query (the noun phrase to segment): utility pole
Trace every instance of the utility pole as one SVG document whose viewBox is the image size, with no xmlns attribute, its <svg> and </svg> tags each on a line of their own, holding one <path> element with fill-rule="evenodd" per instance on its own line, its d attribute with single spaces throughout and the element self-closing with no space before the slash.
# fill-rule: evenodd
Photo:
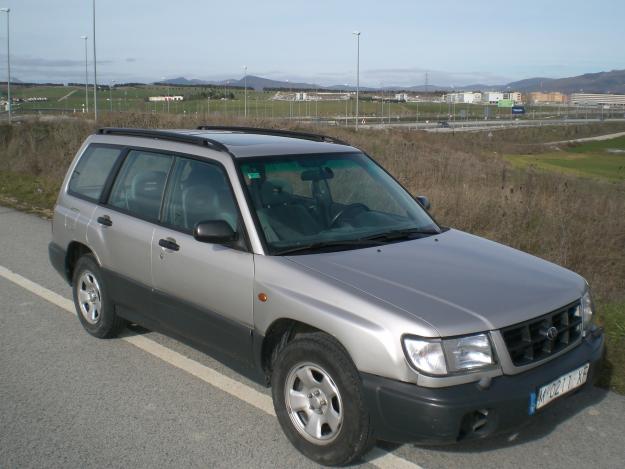
<svg viewBox="0 0 625 469">
<path fill-rule="evenodd" d="M 8 120 L 10 124 L 12 121 L 12 104 L 10 84 L 11 80 L 10 55 L 10 8 L 2 8 L 0 11 L 6 13 L 7 39 L 7 100 Z"/>
<path fill-rule="evenodd" d="M 113 105 L 112 92 L 115 81 L 116 80 L 112 80 L 110 85 L 109 87 L 110 95 L 109 99 L 110 103 L 110 111 L 112 114 L 113 110 Z"/>
<path fill-rule="evenodd" d="M 247 66 L 244 66 L 244 115 L 246 119 L 247 117 Z"/>
<path fill-rule="evenodd" d="M 94 81 L 94 86 L 93 90 L 94 100 L 94 117 L 96 121 L 98 117 L 97 108 L 97 67 L 96 44 L 96 0 L 92 0 L 93 24 L 93 59 Z"/>
<path fill-rule="evenodd" d="M 360 32 L 356 31 L 352 33 L 356 36 L 357 42 L 357 62 L 356 85 L 356 118 L 355 127 L 358 131 L 359 108 L 359 46 Z"/>
<path fill-rule="evenodd" d="M 88 95 L 88 45 L 87 40 L 88 42 L 88 36 L 80 36 L 82 37 L 80 38 L 84 40 L 85 54 L 85 112 L 87 113 L 89 112 Z"/>
</svg>

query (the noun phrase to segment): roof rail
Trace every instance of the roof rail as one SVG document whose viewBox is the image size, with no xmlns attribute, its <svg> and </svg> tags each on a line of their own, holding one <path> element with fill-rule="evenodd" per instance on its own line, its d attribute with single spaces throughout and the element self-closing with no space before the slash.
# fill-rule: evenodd
<svg viewBox="0 0 625 469">
<path fill-rule="evenodd" d="M 113 128 L 107 127 L 97 129 L 97 134 L 104 135 L 114 135 L 138 137 L 150 138 L 192 144 L 207 147 L 215 150 L 229 153 L 227 147 L 221 143 L 215 140 L 201 136 L 184 134 L 162 130 L 131 128 Z"/>
<path fill-rule="evenodd" d="M 218 130 L 254 134 L 289 137 L 337 144 L 344 145 L 349 145 L 348 143 L 339 139 L 330 136 L 305 132 L 286 130 L 262 128 L 238 126 L 223 126 L 201 125 L 196 128 L 199 130 Z"/>
</svg>

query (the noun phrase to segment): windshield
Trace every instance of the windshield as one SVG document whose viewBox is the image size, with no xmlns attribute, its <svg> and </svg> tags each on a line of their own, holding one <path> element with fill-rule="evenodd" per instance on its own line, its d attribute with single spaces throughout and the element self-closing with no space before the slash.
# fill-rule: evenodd
<svg viewBox="0 0 625 469">
<path fill-rule="evenodd" d="M 240 160 L 239 168 L 269 250 L 270 254 L 284 254 L 288 252 L 304 252 L 330 247 L 334 250 L 357 248 L 439 233 L 440 229 L 420 205 L 391 177 L 363 153 L 304 155 L 279 157 L 275 156 Z"/>
</svg>

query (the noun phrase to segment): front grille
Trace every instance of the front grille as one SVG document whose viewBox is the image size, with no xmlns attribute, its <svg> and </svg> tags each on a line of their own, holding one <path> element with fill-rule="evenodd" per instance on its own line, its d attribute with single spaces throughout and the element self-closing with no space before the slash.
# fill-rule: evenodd
<svg viewBox="0 0 625 469">
<path fill-rule="evenodd" d="M 501 332 L 509 353 L 510 358 L 515 366 L 522 366 L 545 359 L 569 347 L 578 341 L 582 333 L 582 322 L 579 302 L 572 304 L 537 318 L 502 329 Z M 549 331 L 553 327 L 557 330 L 557 335 L 554 339 L 549 338 Z"/>
</svg>

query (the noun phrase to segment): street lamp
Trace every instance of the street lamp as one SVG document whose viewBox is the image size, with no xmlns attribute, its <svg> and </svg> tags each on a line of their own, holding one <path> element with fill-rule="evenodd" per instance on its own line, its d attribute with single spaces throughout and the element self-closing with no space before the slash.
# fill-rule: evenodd
<svg viewBox="0 0 625 469">
<path fill-rule="evenodd" d="M 94 117 L 96 121 L 98 117 L 97 110 L 97 69 L 96 46 L 96 0 L 92 0 L 92 6 L 93 34 L 93 60 L 94 82 L 93 92 L 94 110 Z"/>
<path fill-rule="evenodd" d="M 293 100 L 292 91 L 289 83 L 289 79 L 286 80 L 286 81 L 289 88 L 289 93 L 288 97 L 289 101 L 289 118 L 292 119 L 293 115 Z"/>
<path fill-rule="evenodd" d="M 357 31 L 352 32 L 354 33 L 352 34 L 356 36 L 357 42 L 357 68 L 356 79 L 357 77 L 356 83 L 357 87 L 356 92 L 356 130 L 358 130 L 359 107 L 359 41 L 361 32 Z"/>
<path fill-rule="evenodd" d="M 112 93 L 113 87 L 115 83 L 115 80 L 112 80 L 110 86 L 109 85 L 110 97 L 109 96 L 110 104 L 110 111 L 112 114 L 113 110 L 113 106 Z"/>
<path fill-rule="evenodd" d="M 247 117 L 247 66 L 244 66 L 244 115 L 246 119 Z"/>
<path fill-rule="evenodd" d="M 4 12 L 8 15 L 6 16 L 7 34 L 7 102 L 8 118 L 10 124 L 12 120 L 12 105 L 10 85 L 11 78 L 10 65 L 10 8 L 1 8 L 0 12 Z"/>
<path fill-rule="evenodd" d="M 88 45 L 87 43 L 88 37 L 85 35 L 80 38 L 84 40 L 85 52 L 85 112 L 87 113 L 89 112 L 88 95 Z"/>
<path fill-rule="evenodd" d="M 168 81 L 167 84 L 167 95 L 165 101 L 166 99 L 167 107 L 167 113 L 171 112 L 170 111 L 170 102 L 169 104 L 170 98 L 169 96 L 170 92 L 170 85 Z M 161 81 L 164 82 L 166 78 L 165 77 L 161 77 Z"/>
</svg>

